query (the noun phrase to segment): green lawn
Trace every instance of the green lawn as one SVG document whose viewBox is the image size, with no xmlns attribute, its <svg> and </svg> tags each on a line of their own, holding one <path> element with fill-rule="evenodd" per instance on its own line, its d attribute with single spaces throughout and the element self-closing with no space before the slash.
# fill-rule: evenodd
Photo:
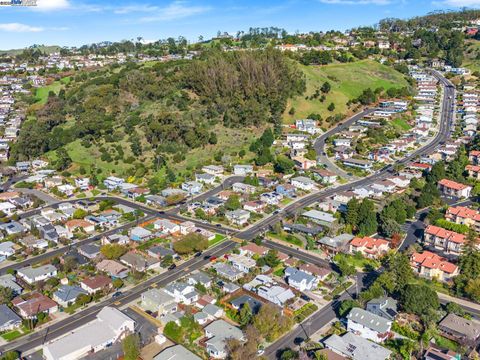
<svg viewBox="0 0 480 360">
<path fill-rule="evenodd" d="M 1 335 L 1 337 L 7 341 L 11 341 L 23 335 L 20 331 L 16 330 L 12 330 L 12 331 L 7 332 Z"/>
<path fill-rule="evenodd" d="M 276 239 L 287 242 L 296 246 L 299 247 L 303 248 L 304 247 L 304 243 L 298 238 L 290 234 L 284 233 L 280 234 L 272 233 L 274 232 L 269 232 L 268 235 L 269 236 Z"/>
<path fill-rule="evenodd" d="M 226 236 L 220 234 L 216 234 L 214 239 L 210 240 L 209 243 L 209 247 L 212 247 L 220 243 L 226 239 Z"/>
<path fill-rule="evenodd" d="M 375 260 L 362 257 L 353 255 L 339 253 L 339 254 L 335 255 L 334 259 L 334 263 L 339 261 L 343 258 L 344 259 L 350 264 L 356 267 L 357 268 L 362 268 L 362 269 L 367 266 L 369 266 L 373 268 L 377 268 L 380 266 L 380 262 Z"/>
<path fill-rule="evenodd" d="M 57 94 L 58 94 L 62 87 L 62 83 L 60 81 L 56 81 L 51 84 L 50 85 L 38 88 L 36 91 L 35 97 L 38 103 L 44 105 L 47 101 L 49 92 L 52 91 Z"/>
<path fill-rule="evenodd" d="M 403 87 L 408 85 L 403 75 L 392 68 L 372 60 L 363 60 L 351 63 L 339 64 L 332 64 L 324 66 L 308 66 L 300 65 L 306 76 L 307 86 L 307 91 L 302 95 L 295 98 L 289 102 L 284 117 L 284 123 L 291 123 L 296 119 L 300 119 L 305 117 L 312 113 L 318 113 L 324 118 L 337 114 L 343 114 L 348 112 L 346 102 L 359 96 L 363 90 L 369 87 L 373 89 L 380 87 L 387 89 L 391 87 Z M 305 97 L 313 94 L 327 80 L 331 85 L 331 92 L 326 96 L 326 100 L 322 103 L 317 99 L 305 99 Z M 326 109 L 332 101 L 335 105 L 335 109 L 332 113 Z M 291 107 L 295 107 L 295 115 L 288 114 Z M 328 124 L 324 122 L 323 126 L 328 127 Z"/>
<path fill-rule="evenodd" d="M 411 129 L 411 127 L 405 120 L 401 118 L 396 118 L 398 119 L 393 119 L 390 123 L 395 127 L 401 129 L 399 130 L 407 131 Z"/>
</svg>

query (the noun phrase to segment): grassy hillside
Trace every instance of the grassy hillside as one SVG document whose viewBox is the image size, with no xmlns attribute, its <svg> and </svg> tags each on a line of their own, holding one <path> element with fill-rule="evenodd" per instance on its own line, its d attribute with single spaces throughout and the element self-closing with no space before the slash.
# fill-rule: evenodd
<svg viewBox="0 0 480 360">
<path fill-rule="evenodd" d="M 383 87 L 385 90 L 391 87 L 396 87 L 400 88 L 409 85 L 402 74 L 390 67 L 371 60 L 364 60 L 351 63 L 339 64 L 334 64 L 323 66 L 308 66 L 300 65 L 302 70 L 306 76 L 306 82 L 307 90 L 304 95 L 296 97 L 288 103 L 287 109 L 284 114 L 284 122 L 291 123 L 296 119 L 305 117 L 312 113 L 318 113 L 324 118 L 337 114 L 348 114 L 349 110 L 346 105 L 347 101 L 358 97 L 364 89 Z M 314 93 L 327 80 L 331 85 L 331 91 L 326 95 L 326 99 L 323 103 L 318 99 L 305 99 Z M 331 112 L 326 109 L 332 101 L 335 105 L 335 110 Z M 288 112 L 293 107 L 296 112 L 292 115 Z"/>
<path fill-rule="evenodd" d="M 480 41 L 474 40 L 473 39 L 465 42 L 465 47 L 464 60 L 462 66 L 463 66 L 469 69 L 473 72 L 480 71 Z"/>
</svg>

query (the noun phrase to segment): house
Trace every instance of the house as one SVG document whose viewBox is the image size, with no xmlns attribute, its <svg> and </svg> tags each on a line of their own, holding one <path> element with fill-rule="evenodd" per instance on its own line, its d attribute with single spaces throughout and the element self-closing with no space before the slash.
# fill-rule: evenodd
<svg viewBox="0 0 480 360">
<path fill-rule="evenodd" d="M 79 219 L 73 219 L 66 222 L 65 226 L 69 233 L 72 234 L 77 231 L 79 230 L 89 234 L 93 233 L 95 230 L 95 226 L 91 223 L 85 220 Z"/>
<path fill-rule="evenodd" d="M 299 270 L 300 270 L 317 278 L 321 281 L 323 281 L 332 273 L 331 269 L 329 269 L 322 267 L 309 263 L 304 263 L 299 266 Z"/>
<path fill-rule="evenodd" d="M 190 182 L 186 182 L 182 183 L 182 187 L 181 185 L 182 190 L 186 191 L 189 195 L 199 194 L 202 190 L 203 185 L 199 182 L 193 181 L 188 181 Z"/>
<path fill-rule="evenodd" d="M 441 193 L 446 196 L 451 196 L 459 198 L 468 198 L 472 190 L 471 186 L 463 184 L 447 179 L 443 179 L 438 182 L 438 187 Z"/>
<path fill-rule="evenodd" d="M 453 351 L 448 349 L 441 349 L 436 347 L 432 345 L 430 345 L 430 346 L 425 352 L 424 356 L 424 360 L 456 360 L 460 358 L 460 355 Z"/>
<path fill-rule="evenodd" d="M 383 180 L 377 181 L 372 184 L 372 188 L 375 189 L 377 189 L 383 193 L 392 193 L 394 192 L 396 188 L 396 184 L 393 182 L 387 179 L 385 180 Z"/>
<path fill-rule="evenodd" d="M 110 278 L 106 276 L 102 275 L 98 275 L 93 277 L 85 279 L 80 282 L 81 288 L 85 290 L 90 294 L 93 294 L 99 291 L 109 291 L 112 287 L 112 282 Z"/>
<path fill-rule="evenodd" d="M 159 230 L 165 233 L 171 234 L 176 233 L 181 231 L 181 226 L 178 224 L 170 220 L 166 219 L 158 219 L 160 220 L 156 220 L 153 224 L 155 230 Z"/>
<path fill-rule="evenodd" d="M 390 248 L 389 244 L 390 244 L 387 240 L 368 237 L 358 238 L 360 237 L 354 237 L 349 244 L 349 252 L 354 253 L 358 252 L 365 256 L 369 258 L 377 258 L 387 253 Z"/>
<path fill-rule="evenodd" d="M 280 184 L 276 186 L 275 191 L 276 192 L 279 194 L 280 194 L 285 197 L 292 198 L 295 196 L 296 188 L 296 187 L 290 184 Z"/>
<path fill-rule="evenodd" d="M 360 308 L 352 308 L 347 317 L 347 330 L 359 335 L 368 340 L 381 343 L 389 337 L 392 324 L 392 321 Z"/>
<path fill-rule="evenodd" d="M 176 253 L 172 250 L 159 245 L 151 247 L 147 250 L 147 254 L 152 257 L 159 259 L 163 258 L 167 256 L 174 256 L 175 254 Z"/>
<path fill-rule="evenodd" d="M 232 190 L 235 192 L 247 194 L 254 194 L 256 191 L 256 187 L 248 184 L 237 182 L 232 185 Z"/>
<path fill-rule="evenodd" d="M 134 333 L 135 329 L 135 321 L 116 308 L 106 306 L 97 314 L 96 319 L 81 327 L 75 329 L 67 335 L 58 338 L 48 343 L 43 346 L 43 355 L 46 360 L 74 359 L 78 359 L 105 349 L 115 343 L 120 341 L 128 335 Z"/>
<path fill-rule="evenodd" d="M 345 159 L 342 161 L 343 165 L 347 166 L 348 167 L 352 167 L 357 168 L 368 171 L 372 170 L 372 166 L 373 166 L 371 162 L 366 160 L 356 159 L 351 158 L 349 159 Z"/>
<path fill-rule="evenodd" d="M 317 210 L 310 210 L 303 213 L 302 212 L 302 217 L 304 217 L 314 222 L 323 226 L 330 227 L 334 225 L 337 221 L 337 220 L 332 214 Z"/>
<path fill-rule="evenodd" d="M 186 235 L 191 233 L 195 231 L 196 228 L 195 223 L 194 223 L 190 221 L 185 221 L 179 224 L 179 230 L 182 235 Z M 174 229 L 176 230 L 175 232 L 178 230 Z"/>
<path fill-rule="evenodd" d="M 144 241 L 148 239 L 153 235 L 152 232 L 142 227 L 137 226 L 137 227 L 132 228 L 130 231 L 130 236 L 131 240 L 138 242 Z"/>
<path fill-rule="evenodd" d="M 29 284 L 33 284 L 36 282 L 48 279 L 57 275 L 57 270 L 55 266 L 48 264 L 50 265 L 45 265 L 37 267 L 28 266 L 17 270 L 17 276 L 22 279 Z"/>
<path fill-rule="evenodd" d="M 205 341 L 207 353 L 214 359 L 222 359 L 226 358 L 228 353 L 227 346 L 227 340 L 234 339 L 239 341 L 243 341 L 244 337 L 242 331 L 233 325 L 223 320 L 216 320 L 205 327 L 205 336 L 209 339 Z"/>
<path fill-rule="evenodd" d="M 291 185 L 298 189 L 306 191 L 310 191 L 315 189 L 316 185 L 314 181 L 309 178 L 303 176 L 299 176 L 299 177 L 292 178 L 290 181 Z"/>
<path fill-rule="evenodd" d="M 195 175 L 195 181 L 198 183 L 210 184 L 210 185 L 215 183 L 216 177 L 216 176 L 211 174 L 205 173 L 198 173 L 196 174 Z"/>
<path fill-rule="evenodd" d="M 129 243 L 130 241 L 129 237 L 125 235 L 117 234 L 113 234 L 111 235 L 107 235 L 101 238 L 101 245 L 112 244 L 125 245 Z"/>
<path fill-rule="evenodd" d="M 480 180 L 480 166 L 478 165 L 467 165 L 465 168 L 469 175 L 469 177 L 473 178 L 477 180 Z"/>
<path fill-rule="evenodd" d="M 476 150 L 472 150 L 474 151 L 470 151 L 469 156 L 469 162 L 473 164 L 474 165 L 480 165 L 480 151 Z"/>
<path fill-rule="evenodd" d="M 240 310 L 247 304 L 253 314 L 257 314 L 263 304 L 263 303 L 249 295 L 243 295 L 241 296 L 236 298 L 230 301 L 230 305 L 236 310 Z"/>
<path fill-rule="evenodd" d="M 166 292 L 162 289 L 153 288 L 148 290 L 141 294 L 141 302 L 140 306 L 145 310 L 157 313 L 159 317 L 166 314 L 172 313 L 177 311 L 177 303 L 174 297 Z"/>
<path fill-rule="evenodd" d="M 413 253 L 410 259 L 412 268 L 420 275 L 426 277 L 430 279 L 437 279 L 440 281 L 449 281 L 454 277 L 459 274 L 459 270 L 457 266 L 453 263 L 449 262 L 444 258 L 436 254 L 429 251 L 425 251 L 422 253 Z"/>
<path fill-rule="evenodd" d="M 212 278 L 204 272 L 203 271 L 199 271 L 189 276 L 187 281 L 189 284 L 194 286 L 198 284 L 206 288 L 210 288 L 212 284 Z"/>
<path fill-rule="evenodd" d="M 178 282 L 171 283 L 164 288 L 164 291 L 169 295 L 174 297 L 177 303 L 183 303 L 187 305 L 191 305 L 198 300 L 198 293 L 195 289 L 195 287 L 187 283 L 178 281 Z"/>
<path fill-rule="evenodd" d="M 16 251 L 15 252 L 16 244 L 10 241 L 6 241 L 1 243 L 0 244 L 0 255 L 6 257 L 8 257 L 14 255 Z"/>
<path fill-rule="evenodd" d="M 354 237 L 353 235 L 349 234 L 341 234 L 332 238 L 327 236 L 320 239 L 317 242 L 321 248 L 329 254 L 334 255 L 341 252 L 347 252 L 349 249 L 349 244 Z"/>
<path fill-rule="evenodd" d="M 336 182 L 338 178 L 338 176 L 334 173 L 328 170 L 324 169 L 314 170 L 314 176 L 318 177 L 319 180 L 324 184 L 332 184 Z"/>
<path fill-rule="evenodd" d="M 341 336 L 334 334 L 329 337 L 323 342 L 326 348 L 331 350 L 336 353 L 349 359 L 362 360 L 386 360 L 390 358 L 393 352 L 352 332 L 348 332 Z"/>
<path fill-rule="evenodd" d="M 250 242 L 249 243 L 239 248 L 240 254 L 241 255 L 243 255 L 251 257 L 255 255 L 260 257 L 265 255 L 268 253 L 269 249 L 263 246 L 255 244 L 256 243 Z"/>
<path fill-rule="evenodd" d="M 112 191 L 120 188 L 125 182 L 125 180 L 117 177 L 111 176 L 105 179 L 103 183 L 109 191 Z"/>
<path fill-rule="evenodd" d="M 202 167 L 202 171 L 208 174 L 215 175 L 213 176 L 218 176 L 222 175 L 224 171 L 224 167 L 223 166 L 215 165 L 208 165 Z"/>
<path fill-rule="evenodd" d="M 75 183 L 75 186 L 81 190 L 84 191 L 88 190 L 90 185 L 90 179 L 86 177 L 82 178 L 80 177 L 74 179 Z"/>
<path fill-rule="evenodd" d="M 191 352 L 181 345 L 176 345 L 167 348 L 163 350 L 152 359 L 154 360 L 201 360 L 201 358 Z"/>
<path fill-rule="evenodd" d="M 9 202 L 0 202 L 0 212 L 9 216 L 16 212 L 17 210 L 16 206 Z"/>
<path fill-rule="evenodd" d="M 18 310 L 21 317 L 25 319 L 35 319 L 38 314 L 41 313 L 51 314 L 56 312 L 58 309 L 58 304 L 54 301 L 48 297 L 44 295 L 37 292 L 32 292 L 25 295 L 19 296 L 13 299 L 12 303 Z"/>
<path fill-rule="evenodd" d="M 466 240 L 466 235 L 461 234 L 432 225 L 428 225 L 424 232 L 424 244 L 434 247 L 436 249 L 444 251 L 458 256 L 461 252 L 464 244 Z"/>
<path fill-rule="evenodd" d="M 65 184 L 63 185 L 59 185 L 57 188 L 57 190 L 67 196 L 67 197 L 72 196 L 76 188 L 69 184 Z"/>
<path fill-rule="evenodd" d="M 234 254 L 230 254 L 232 255 L 229 255 L 228 259 L 234 268 L 239 270 L 245 273 L 249 273 L 256 265 L 256 261 L 251 258 L 240 255 Z"/>
<path fill-rule="evenodd" d="M 97 263 L 96 268 L 100 271 L 107 273 L 110 277 L 114 278 L 118 278 L 122 279 L 127 277 L 129 272 L 129 269 L 125 266 L 116 261 L 107 259 L 105 259 Z"/>
<path fill-rule="evenodd" d="M 446 212 L 445 217 L 446 220 L 454 222 L 454 223 L 467 225 L 468 227 L 472 228 L 476 231 L 480 231 L 480 212 L 476 210 L 467 207 L 461 206 L 454 207 L 449 207 Z"/>
<path fill-rule="evenodd" d="M 289 285 L 296 289 L 300 291 L 313 290 L 317 287 L 319 281 L 316 277 L 305 272 L 288 266 L 285 270 L 285 276 Z"/>
<path fill-rule="evenodd" d="M 267 203 L 263 201 L 258 200 L 256 201 L 249 201 L 244 204 L 243 209 L 247 211 L 257 213 L 261 213 L 264 211 L 268 204 Z"/>
<path fill-rule="evenodd" d="M 165 207 L 167 204 L 166 198 L 158 195 L 147 195 L 146 197 L 145 195 L 146 204 L 150 206 Z"/>
<path fill-rule="evenodd" d="M 245 176 L 249 174 L 253 173 L 253 166 L 251 165 L 234 165 L 233 169 L 234 175 Z"/>
<path fill-rule="evenodd" d="M 11 274 L 5 274 L 0 276 L 0 286 L 5 287 L 11 289 L 14 295 L 19 295 L 22 293 L 23 289 L 16 281 L 15 275 Z"/>
<path fill-rule="evenodd" d="M 259 286 L 257 289 L 257 295 L 261 297 L 270 302 L 282 307 L 290 300 L 295 298 L 295 295 L 291 289 L 286 289 L 280 286 L 274 285 L 272 286 Z"/>
<path fill-rule="evenodd" d="M 79 246 L 78 251 L 78 252 L 84 256 L 89 259 L 94 259 L 98 256 L 100 255 L 100 246 L 99 246 L 95 244 L 86 244 Z"/>
<path fill-rule="evenodd" d="M 231 281 L 236 281 L 245 275 L 242 271 L 236 269 L 229 265 L 222 262 L 218 262 L 213 265 L 213 267 L 219 276 L 220 276 Z"/>
<path fill-rule="evenodd" d="M 67 308 L 71 304 L 75 303 L 78 296 L 82 294 L 87 294 L 87 291 L 78 286 L 62 285 L 53 293 L 53 300 L 62 306 Z"/>
<path fill-rule="evenodd" d="M 230 211 L 226 212 L 225 216 L 228 221 L 236 225 L 240 226 L 245 224 L 249 221 L 250 217 L 250 212 L 242 209 L 236 209 L 238 210 Z"/>
<path fill-rule="evenodd" d="M 0 307 L 0 331 L 2 332 L 12 330 L 21 326 L 22 322 L 22 320 L 20 316 L 19 316 L 5 304 L 1 304 Z"/>
<path fill-rule="evenodd" d="M 298 131 L 306 132 L 312 135 L 314 135 L 322 131 L 321 130 L 321 129 L 317 127 L 317 123 L 315 120 L 311 119 L 299 119 L 301 120 L 296 120 L 295 126 Z"/>
<path fill-rule="evenodd" d="M 462 344 L 470 345 L 475 345 L 478 343 L 480 335 L 480 324 L 478 321 L 471 319 L 469 320 L 452 313 L 450 313 L 442 319 L 438 325 L 438 329 L 440 330 L 441 334 L 448 338 L 452 339 Z"/>
<path fill-rule="evenodd" d="M 0 229 L 4 231 L 7 235 L 12 235 L 19 234 L 25 232 L 27 230 L 23 225 L 18 222 L 15 221 L 11 221 L 7 223 L 0 224 Z"/>
<path fill-rule="evenodd" d="M 366 310 L 369 312 L 377 315 L 388 320 L 393 321 L 398 314 L 397 309 L 397 301 L 390 297 L 382 297 L 380 298 L 373 299 L 368 302 L 367 301 Z"/>
<path fill-rule="evenodd" d="M 140 272 L 144 272 L 148 270 L 156 269 L 160 267 L 160 263 L 158 259 L 153 257 L 141 255 L 140 253 L 129 252 L 120 257 L 120 261 L 124 264 L 133 269 Z"/>
</svg>

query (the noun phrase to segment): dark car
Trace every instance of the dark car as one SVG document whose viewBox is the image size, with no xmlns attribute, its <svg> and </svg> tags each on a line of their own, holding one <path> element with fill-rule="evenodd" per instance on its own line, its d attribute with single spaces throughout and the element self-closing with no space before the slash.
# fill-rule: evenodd
<svg viewBox="0 0 480 360">
<path fill-rule="evenodd" d="M 210 259 L 211 257 L 211 255 L 205 255 L 203 259 L 206 260 Z"/>
<path fill-rule="evenodd" d="M 122 292 L 118 291 L 116 292 L 112 295 L 113 300 L 114 299 L 117 298 L 122 295 Z"/>
<path fill-rule="evenodd" d="M 172 270 L 176 268 L 176 264 L 173 264 L 169 266 L 168 269 L 168 270 Z"/>
<path fill-rule="evenodd" d="M 196 257 L 200 257 L 202 254 L 201 250 L 200 252 L 198 252 L 193 256 Z"/>
<path fill-rule="evenodd" d="M 221 227 L 223 225 L 219 224 L 214 225 L 217 227 Z"/>
</svg>

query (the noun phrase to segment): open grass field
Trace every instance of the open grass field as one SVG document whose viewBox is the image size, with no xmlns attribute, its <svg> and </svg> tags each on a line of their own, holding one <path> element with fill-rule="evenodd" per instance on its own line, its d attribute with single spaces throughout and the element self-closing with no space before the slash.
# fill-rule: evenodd
<svg viewBox="0 0 480 360">
<path fill-rule="evenodd" d="M 44 105 L 47 101 L 49 92 L 52 91 L 57 94 L 60 92 L 60 91 L 64 86 L 69 84 L 71 80 L 71 77 L 65 77 L 57 81 L 56 81 L 51 84 L 37 89 L 35 95 L 38 104 Z"/>
<path fill-rule="evenodd" d="M 349 114 L 346 102 L 359 96 L 363 90 L 369 87 L 373 89 L 380 87 L 387 89 L 391 87 L 402 87 L 407 86 L 407 82 L 402 74 L 390 67 L 371 60 L 362 60 L 357 62 L 341 64 L 332 64 L 324 66 L 308 66 L 300 65 L 306 76 L 307 86 L 307 90 L 305 94 L 297 97 L 289 101 L 284 117 L 284 122 L 288 124 L 293 123 L 295 119 L 304 118 L 312 113 L 318 113 L 324 118 L 337 114 Z M 305 99 L 305 97 L 310 96 L 327 81 L 331 84 L 331 91 L 326 95 L 326 99 L 323 103 L 318 99 Z M 332 101 L 335 105 L 335 110 L 331 112 L 326 109 Z M 295 112 L 292 116 L 288 112 L 292 107 L 295 108 Z"/>
<path fill-rule="evenodd" d="M 404 131 L 407 131 L 411 129 L 411 127 L 404 119 L 398 118 L 397 119 L 393 119 L 391 122 L 392 125 L 397 128 Z"/>
</svg>

